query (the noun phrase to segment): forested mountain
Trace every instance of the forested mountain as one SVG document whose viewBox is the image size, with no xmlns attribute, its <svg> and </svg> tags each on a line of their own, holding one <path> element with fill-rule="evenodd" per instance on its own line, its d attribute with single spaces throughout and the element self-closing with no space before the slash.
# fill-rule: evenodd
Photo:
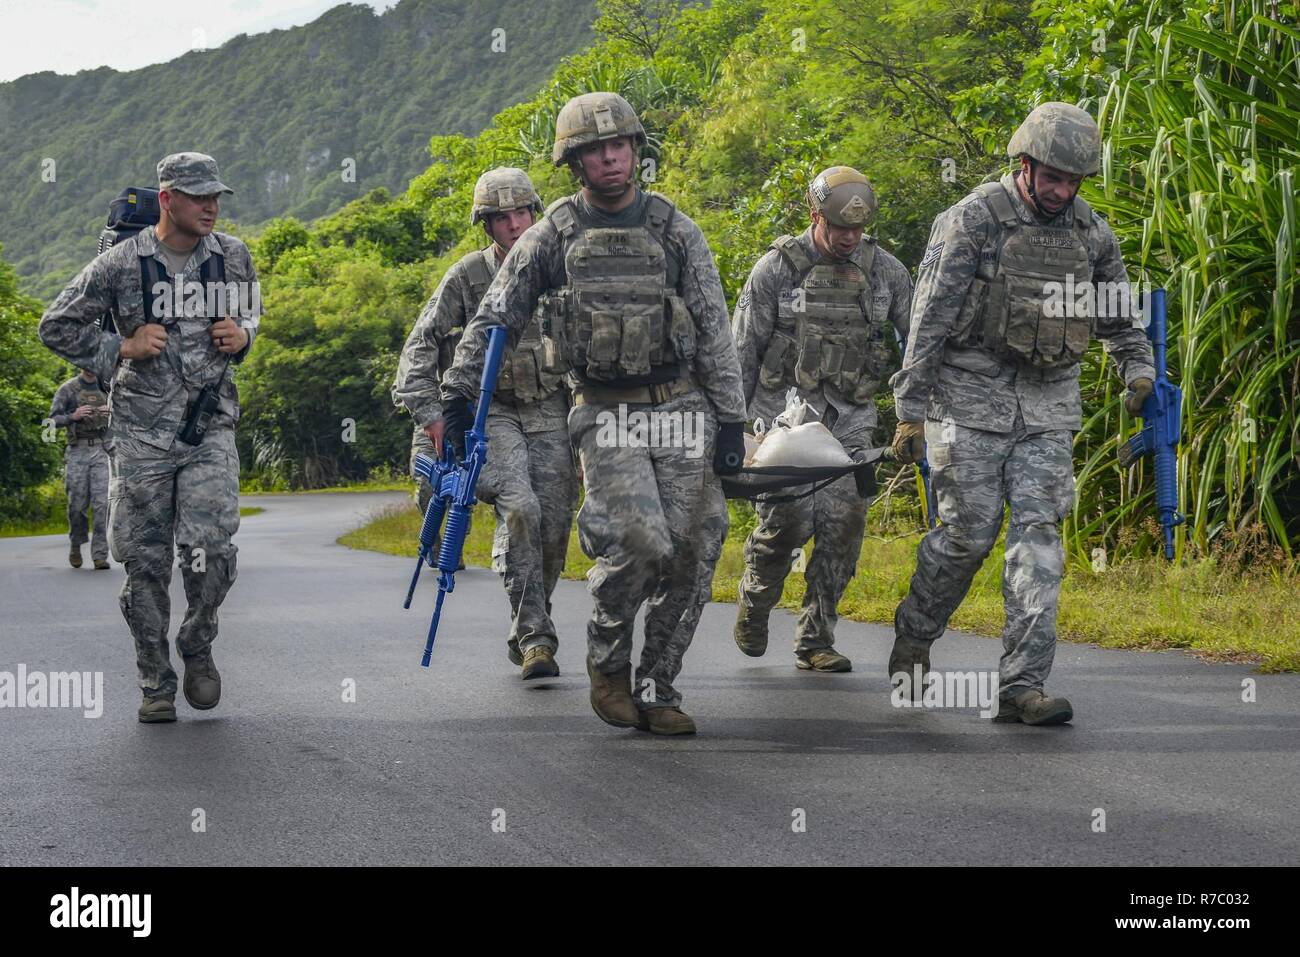
<svg viewBox="0 0 1300 957">
<path fill-rule="evenodd" d="M 125 73 L 103 68 L 63 77 L 47 71 L 0 85 L 0 168 L 7 172 L 0 196 L 0 238 L 26 292 L 48 299 L 90 258 L 110 200 L 126 185 L 156 185 L 156 161 L 164 154 L 189 148 L 214 155 L 236 195 L 223 199 L 223 224 L 244 228 L 283 214 L 312 220 L 380 186 L 397 193 L 430 162 L 427 144 L 432 133 L 478 133 L 498 111 L 533 94 L 564 56 L 590 45 L 595 0 L 558 0 L 523 4 L 506 0 L 404 0 L 382 15 L 357 3 L 334 7 L 310 24 L 254 36 L 241 35 L 213 50 L 194 50 L 168 62 Z M 129 41 L 129 22 L 120 37 L 105 37 L 105 43 Z M 345 179 L 346 160 L 355 160 L 355 180 Z"/>
</svg>

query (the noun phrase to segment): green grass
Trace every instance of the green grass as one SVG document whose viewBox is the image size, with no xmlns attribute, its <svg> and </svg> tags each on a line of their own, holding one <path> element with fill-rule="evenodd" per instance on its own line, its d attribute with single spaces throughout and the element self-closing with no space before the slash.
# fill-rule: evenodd
<svg viewBox="0 0 1300 957">
<path fill-rule="evenodd" d="M 0 524 L 0 537 L 35 536 L 68 533 L 68 526 L 66 512 L 66 494 L 61 480 L 54 480 L 34 489 L 34 503 L 27 516 L 21 519 L 14 519 Z M 253 516 L 266 510 L 259 506 L 240 506 L 240 516 Z"/>
<path fill-rule="evenodd" d="M 1100 573 L 1072 564 L 1063 583 L 1058 627 L 1061 639 L 1109 647 L 1153 650 L 1183 647 L 1206 659 L 1256 662 L 1263 673 L 1300 671 L 1300 574 L 1293 565 L 1235 561 L 1220 557 L 1171 567 L 1159 558 L 1129 560 Z M 907 592 L 920 532 L 903 531 L 891 535 L 869 536 L 864 544 L 857 572 L 840 605 L 841 616 L 860 621 L 892 623 L 895 606 Z M 421 521 L 417 509 L 404 503 L 377 510 L 365 524 L 337 539 L 345 546 L 414 558 Z M 1002 542 L 977 575 L 968 596 L 950 622 L 953 628 L 988 636 L 999 636 L 1004 622 L 1001 590 Z M 742 546 L 750 525 L 743 510 L 737 511 L 715 575 L 713 600 L 733 603 L 743 569 Z M 465 549 L 466 564 L 489 566 L 495 518 L 490 508 L 480 504 Z M 570 539 L 565 578 L 582 579 L 592 563 L 578 548 L 576 533 Z M 803 574 L 792 573 L 787 580 L 782 607 L 797 608 L 805 592 Z M 873 507 L 872 527 L 879 527 L 879 517 Z"/>
</svg>

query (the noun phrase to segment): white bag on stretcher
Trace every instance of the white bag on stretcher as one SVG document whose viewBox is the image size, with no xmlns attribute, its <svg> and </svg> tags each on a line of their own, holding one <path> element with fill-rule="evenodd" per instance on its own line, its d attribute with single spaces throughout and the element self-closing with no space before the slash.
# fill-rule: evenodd
<svg viewBox="0 0 1300 957">
<path fill-rule="evenodd" d="M 797 389 L 792 387 L 787 393 L 785 410 L 773 420 L 771 426 L 759 440 L 751 455 L 746 458 L 745 466 L 755 468 L 782 466 L 793 467 L 840 467 L 854 464 L 853 460 L 827 427 L 821 422 L 814 419 L 818 413 L 799 397 Z"/>
</svg>

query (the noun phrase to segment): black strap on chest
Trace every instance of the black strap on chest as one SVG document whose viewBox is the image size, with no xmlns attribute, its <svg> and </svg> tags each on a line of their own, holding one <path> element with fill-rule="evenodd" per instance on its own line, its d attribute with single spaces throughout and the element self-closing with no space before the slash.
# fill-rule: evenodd
<svg viewBox="0 0 1300 957">
<path fill-rule="evenodd" d="M 145 322 L 163 322 L 165 317 L 175 320 L 176 316 L 166 317 L 166 309 L 161 310 L 162 316 L 155 315 L 155 288 L 160 282 L 171 286 L 173 281 L 160 261 L 151 255 L 139 254 L 140 276 L 143 301 L 143 314 Z M 200 266 L 199 279 L 205 289 L 213 282 L 226 283 L 224 256 L 221 252 L 212 252 Z M 208 316 L 213 321 L 222 317 Z"/>
</svg>

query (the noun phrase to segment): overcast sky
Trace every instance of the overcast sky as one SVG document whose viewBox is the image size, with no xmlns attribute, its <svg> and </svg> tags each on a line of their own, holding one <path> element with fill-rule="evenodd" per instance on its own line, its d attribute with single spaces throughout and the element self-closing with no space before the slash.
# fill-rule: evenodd
<svg viewBox="0 0 1300 957">
<path fill-rule="evenodd" d="M 64 75 L 105 65 L 123 71 L 170 60 L 196 48 L 215 48 L 240 33 L 255 34 L 307 23 L 345 0 L 79 0 L 0 0 L 0 82 L 48 69 Z M 396 0 L 352 0 L 381 12 L 396 5 Z"/>
</svg>

